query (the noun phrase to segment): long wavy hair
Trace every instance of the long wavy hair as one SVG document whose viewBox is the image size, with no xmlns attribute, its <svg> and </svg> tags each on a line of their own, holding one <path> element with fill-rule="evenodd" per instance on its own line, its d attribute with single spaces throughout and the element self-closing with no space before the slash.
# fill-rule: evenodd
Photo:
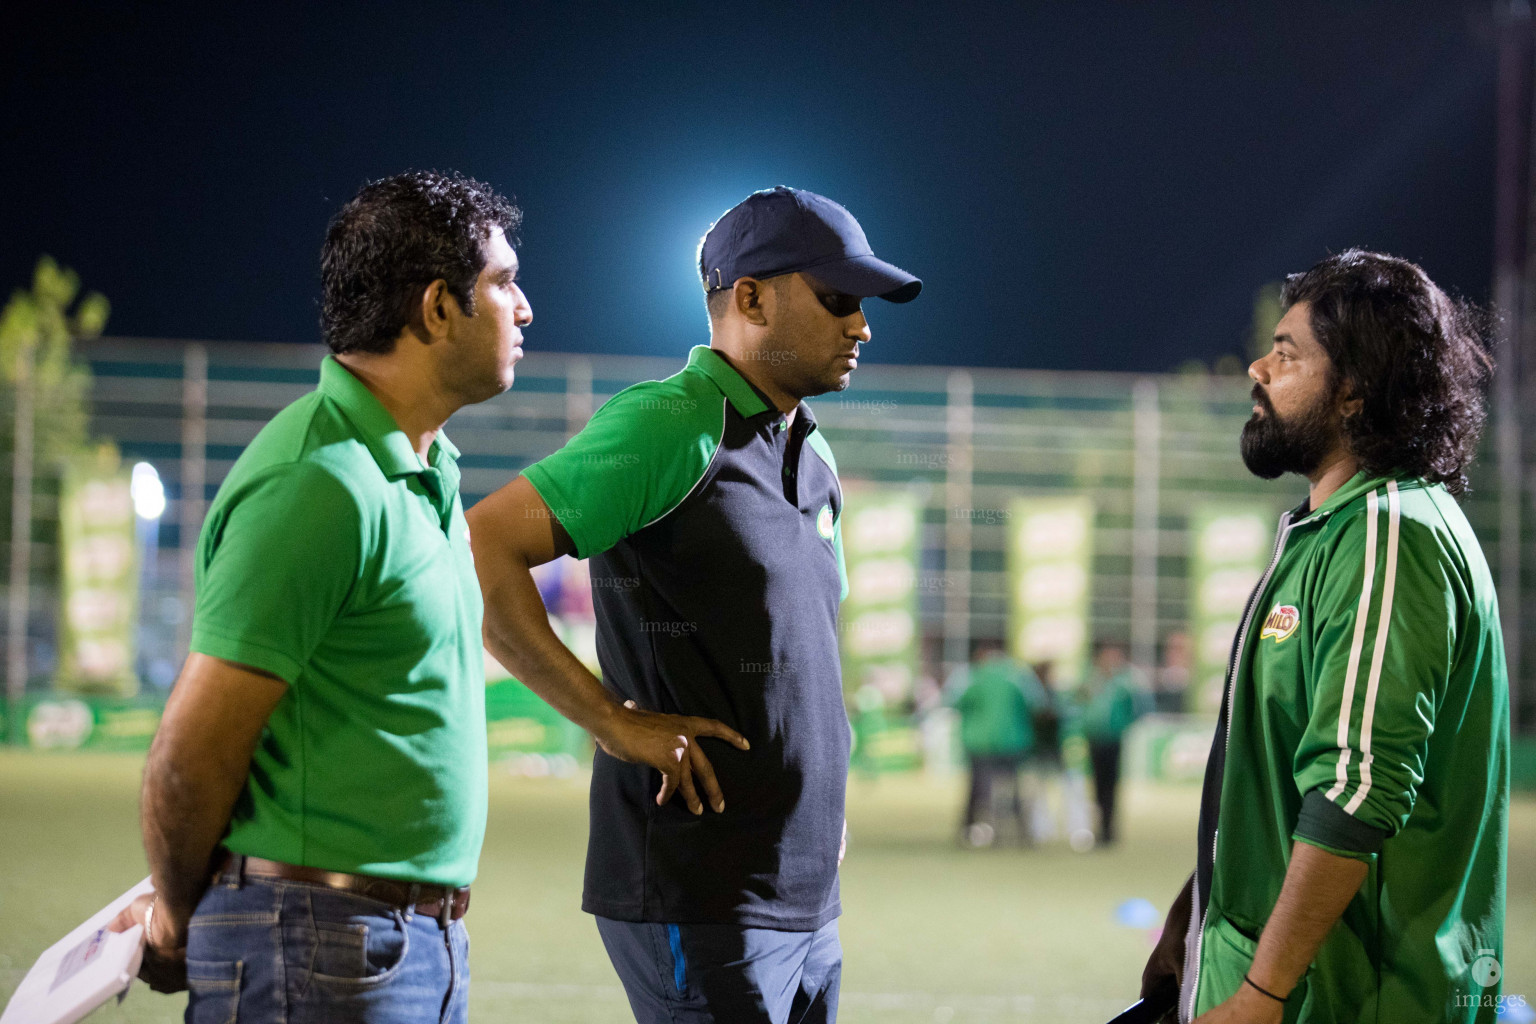
<svg viewBox="0 0 1536 1024">
<path fill-rule="evenodd" d="M 1473 460 L 1486 418 L 1485 394 L 1494 367 L 1485 340 L 1490 317 L 1472 304 L 1451 299 L 1416 265 L 1403 259 L 1352 248 L 1286 279 L 1281 304 L 1308 303 L 1312 330 L 1332 361 L 1333 382 L 1363 402 L 1359 411 L 1342 422 L 1347 442 L 1363 469 L 1374 475 L 1407 472 L 1444 485 L 1454 495 L 1466 492 L 1466 468 Z"/>
</svg>

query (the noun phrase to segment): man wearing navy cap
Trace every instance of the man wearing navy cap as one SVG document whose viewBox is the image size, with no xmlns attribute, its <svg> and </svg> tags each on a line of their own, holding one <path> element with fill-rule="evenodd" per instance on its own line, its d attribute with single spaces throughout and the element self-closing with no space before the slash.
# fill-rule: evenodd
<svg viewBox="0 0 1536 1024">
<path fill-rule="evenodd" d="M 875 257 L 860 226 L 842 206 L 814 193 L 780 187 L 755 193 L 721 217 L 700 244 L 700 267 L 710 316 L 711 344 L 694 348 L 685 368 L 667 380 L 638 383 L 615 396 L 562 448 L 469 511 L 473 548 L 486 604 L 486 643 L 494 655 L 556 709 L 600 737 L 591 790 L 591 821 L 583 908 L 597 916 L 600 932 L 639 1022 L 829 1022 L 835 1020 L 841 965 L 838 882 L 850 733 L 842 698 L 837 609 L 847 589 L 840 533 L 842 499 L 834 459 L 803 399 L 844 388 L 870 333 L 860 300 L 910 301 L 922 287 L 919 279 Z M 603 681 L 593 677 L 553 634 L 528 568 L 563 554 L 590 559 Z M 723 723 L 746 741 L 732 745 L 704 732 L 677 736 L 680 802 L 656 770 L 611 756 L 602 743 L 605 722 L 635 714 L 669 714 Z"/>
</svg>

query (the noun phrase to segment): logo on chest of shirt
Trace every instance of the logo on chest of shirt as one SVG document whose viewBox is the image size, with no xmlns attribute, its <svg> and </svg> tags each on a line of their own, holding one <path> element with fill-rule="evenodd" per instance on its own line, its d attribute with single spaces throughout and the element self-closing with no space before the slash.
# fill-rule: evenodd
<svg viewBox="0 0 1536 1024">
<path fill-rule="evenodd" d="M 1294 605 L 1276 605 L 1270 612 L 1263 623 L 1261 638 L 1273 638 L 1277 644 L 1284 641 L 1294 633 L 1299 623 L 1299 611 Z"/>
<path fill-rule="evenodd" d="M 818 513 L 816 523 L 818 532 L 825 540 L 832 541 L 834 534 L 834 515 L 829 505 L 824 505 Z"/>
</svg>

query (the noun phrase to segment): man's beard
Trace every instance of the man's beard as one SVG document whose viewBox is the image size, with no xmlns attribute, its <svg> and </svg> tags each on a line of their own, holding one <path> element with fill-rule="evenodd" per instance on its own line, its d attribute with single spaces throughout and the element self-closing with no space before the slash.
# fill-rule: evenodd
<svg viewBox="0 0 1536 1024">
<path fill-rule="evenodd" d="M 1332 387 L 1315 404 L 1288 420 L 1281 420 L 1260 387 L 1256 383 L 1251 396 L 1264 410 L 1262 416 L 1256 412 L 1243 427 L 1241 438 L 1241 453 L 1248 470 L 1262 479 L 1274 479 L 1288 472 L 1310 477 L 1338 443 L 1339 427 L 1332 414 L 1335 395 Z"/>
</svg>

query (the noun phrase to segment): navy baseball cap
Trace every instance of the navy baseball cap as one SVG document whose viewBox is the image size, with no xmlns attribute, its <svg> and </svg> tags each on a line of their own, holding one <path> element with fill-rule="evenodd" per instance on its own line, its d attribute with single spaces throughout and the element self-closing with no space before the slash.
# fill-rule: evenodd
<svg viewBox="0 0 1536 1024">
<path fill-rule="evenodd" d="M 894 302 L 908 302 L 919 294 L 923 282 L 909 273 L 874 256 L 863 230 L 846 208 L 816 193 L 782 186 L 755 192 L 720 217 L 701 241 L 700 262 L 706 292 L 729 288 L 741 277 L 766 278 L 804 271 L 841 292 L 862 298 L 875 296 Z"/>
</svg>

